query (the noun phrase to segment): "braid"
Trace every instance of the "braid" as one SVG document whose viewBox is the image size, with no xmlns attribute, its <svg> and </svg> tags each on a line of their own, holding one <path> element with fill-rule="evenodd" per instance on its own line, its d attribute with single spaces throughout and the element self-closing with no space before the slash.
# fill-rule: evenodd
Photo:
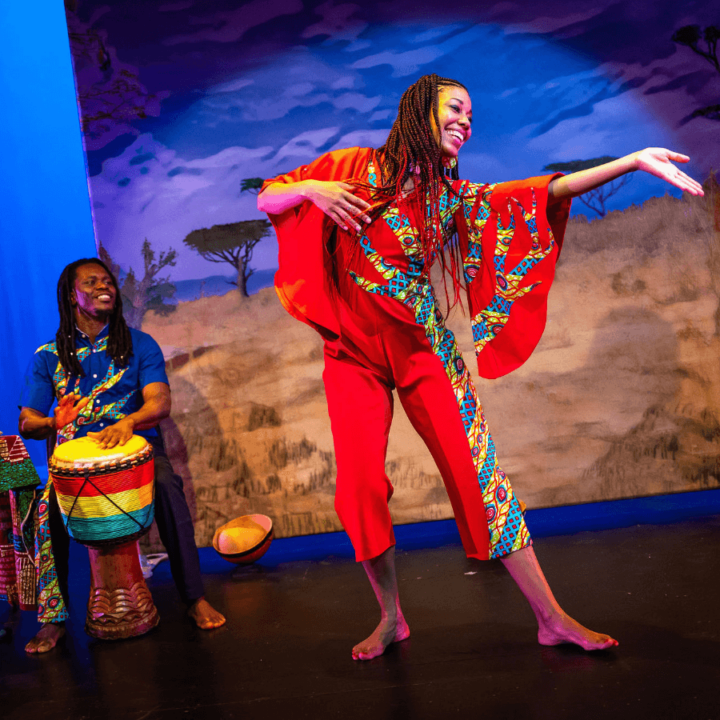
<svg viewBox="0 0 720 720">
<path fill-rule="evenodd" d="M 133 352 L 132 338 L 123 315 L 121 294 L 116 278 L 104 262 L 95 258 L 83 258 L 67 265 L 61 273 L 57 287 L 57 297 L 60 325 L 56 335 L 56 342 L 59 360 L 64 369 L 71 375 L 83 377 L 84 373 L 76 354 L 76 327 L 74 309 L 72 303 L 72 293 L 74 289 L 77 269 L 84 265 L 95 264 L 104 268 L 112 279 L 116 294 L 115 305 L 109 318 L 108 339 L 106 354 L 120 367 L 126 367 Z"/>
<path fill-rule="evenodd" d="M 76 265 L 74 263 L 67 266 L 62 272 L 57 285 L 57 297 L 60 320 L 60 325 L 56 335 L 56 343 L 60 365 L 70 374 L 82 377 L 84 373 L 75 353 L 76 341 L 76 330 L 74 314 L 71 299 L 71 293 L 74 286 Z"/>
<path fill-rule="evenodd" d="M 438 93 L 440 88 L 449 86 L 467 89 L 457 81 L 432 74 L 423 76 L 405 91 L 400 101 L 397 117 L 384 144 L 377 151 L 380 159 L 381 173 L 377 188 L 373 193 L 373 215 L 377 216 L 388 205 L 396 199 L 402 199 L 402 190 L 408 179 L 413 177 L 418 191 L 422 193 L 427 205 L 427 212 L 421 232 L 424 264 L 424 272 L 429 274 L 432 261 L 439 256 L 444 271 L 449 269 L 453 283 L 454 298 L 458 297 L 460 263 L 457 254 L 457 243 L 453 244 L 449 268 L 443 251 L 445 243 L 440 212 L 440 199 L 443 189 L 453 192 L 443 162 L 443 154 L 429 120 L 432 113 L 436 129 L 440 127 L 438 111 Z M 458 179 L 458 172 L 456 164 L 450 173 L 450 179 Z"/>
</svg>

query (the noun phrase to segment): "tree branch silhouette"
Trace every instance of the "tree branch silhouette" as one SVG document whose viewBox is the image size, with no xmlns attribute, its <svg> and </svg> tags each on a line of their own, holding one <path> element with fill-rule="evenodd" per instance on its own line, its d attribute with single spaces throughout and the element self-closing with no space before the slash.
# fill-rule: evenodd
<svg viewBox="0 0 720 720">
<path fill-rule="evenodd" d="M 616 194 L 632 179 L 631 175 L 623 175 L 623 176 L 579 196 L 578 199 L 591 210 L 597 213 L 599 217 L 605 217 L 608 211 L 606 205 L 607 201 Z M 553 172 L 573 173 L 599 166 L 617 159 L 611 156 L 602 156 L 602 157 L 586 160 L 576 160 L 565 162 L 551 163 L 545 166 L 544 169 Z"/>
<path fill-rule="evenodd" d="M 672 40 L 676 43 L 687 47 L 704 59 L 720 74 L 720 61 L 718 57 L 718 42 L 720 38 L 720 28 L 711 25 L 702 30 L 699 25 L 689 25 L 680 28 L 672 36 Z M 714 104 L 706 107 L 697 109 L 681 120 L 681 126 L 698 117 L 703 117 L 713 120 L 720 121 L 720 104 Z M 704 40 L 705 46 L 700 45 Z"/>
<path fill-rule="evenodd" d="M 153 310 L 164 316 L 176 310 L 176 305 L 164 302 L 174 297 L 176 289 L 169 276 L 158 277 L 159 273 L 167 267 L 175 266 L 177 261 L 177 252 L 172 249 L 166 252 L 161 252 L 156 261 L 156 254 L 147 238 L 145 238 L 141 251 L 143 259 L 143 275 L 139 280 L 132 266 L 121 281 L 120 274 L 121 268 L 112 258 L 105 247 L 100 243 L 98 253 L 99 257 L 110 269 L 117 279 L 123 302 L 123 314 L 128 325 L 136 329 L 141 329 L 143 318 L 148 310 Z"/>
</svg>

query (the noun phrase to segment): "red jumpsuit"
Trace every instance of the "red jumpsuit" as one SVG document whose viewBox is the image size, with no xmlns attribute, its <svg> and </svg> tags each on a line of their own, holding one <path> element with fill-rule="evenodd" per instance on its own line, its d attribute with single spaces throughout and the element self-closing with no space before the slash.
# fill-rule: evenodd
<svg viewBox="0 0 720 720">
<path fill-rule="evenodd" d="M 445 483 L 467 556 L 484 559 L 501 557 L 532 543 L 508 478 L 498 464 L 494 446 L 471 377 L 439 309 L 424 267 L 419 231 L 427 203 L 415 193 L 387 208 L 360 236 L 342 231 L 309 201 L 281 214 L 270 216 L 278 234 L 280 267 L 275 279 L 276 290 L 287 311 L 319 331 L 325 340 L 325 384 L 338 468 L 335 507 L 360 561 L 378 556 L 395 542 L 388 505 L 393 489 L 385 472 L 386 450 L 393 409 L 392 389 L 396 389 L 407 415 L 433 455 Z M 452 180 L 452 192 L 444 190 L 440 200 L 441 221 L 448 238 L 457 232 L 480 375 L 492 379 L 512 371 L 527 360 L 544 330 L 547 298 L 569 211 L 569 201 L 546 208 L 549 176 L 492 186 Z M 309 179 L 377 184 L 377 157 L 372 149 L 354 148 L 325 154 L 312 163 L 266 182 L 294 182 Z"/>
</svg>

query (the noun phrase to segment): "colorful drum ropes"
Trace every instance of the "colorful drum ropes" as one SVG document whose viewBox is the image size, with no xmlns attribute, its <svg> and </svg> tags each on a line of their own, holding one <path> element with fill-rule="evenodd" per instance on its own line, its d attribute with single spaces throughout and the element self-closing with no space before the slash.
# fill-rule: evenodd
<svg viewBox="0 0 720 720">
<path fill-rule="evenodd" d="M 154 518 L 154 468 L 152 447 L 143 437 L 134 436 L 124 445 L 105 450 L 89 437 L 72 440 L 57 447 L 48 465 L 66 528 L 71 537 L 87 546 L 100 547 L 136 539 L 148 530 Z"/>
</svg>

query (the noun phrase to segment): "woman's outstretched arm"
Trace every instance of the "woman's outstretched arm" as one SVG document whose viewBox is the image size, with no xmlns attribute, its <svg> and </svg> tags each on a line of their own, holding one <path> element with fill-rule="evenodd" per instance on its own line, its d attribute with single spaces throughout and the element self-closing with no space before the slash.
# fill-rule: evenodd
<svg viewBox="0 0 720 720">
<path fill-rule="evenodd" d="M 627 173 L 640 170 L 660 178 L 693 195 L 703 195 L 702 186 L 678 168 L 673 162 L 684 163 L 689 162 L 690 157 L 662 148 L 647 148 L 602 165 L 551 180 L 548 190 L 550 202 L 557 201 L 578 196 L 613 180 Z"/>
<path fill-rule="evenodd" d="M 348 183 L 333 181 L 303 180 L 291 183 L 275 182 L 269 185 L 259 194 L 257 204 L 259 210 L 266 213 L 279 214 L 297 206 L 306 200 L 311 202 L 335 222 L 345 231 L 350 226 L 359 232 L 363 229 L 356 219 L 359 217 L 368 224 L 371 218 L 363 213 L 371 207 L 367 202 L 353 194 L 354 187 Z"/>
</svg>

